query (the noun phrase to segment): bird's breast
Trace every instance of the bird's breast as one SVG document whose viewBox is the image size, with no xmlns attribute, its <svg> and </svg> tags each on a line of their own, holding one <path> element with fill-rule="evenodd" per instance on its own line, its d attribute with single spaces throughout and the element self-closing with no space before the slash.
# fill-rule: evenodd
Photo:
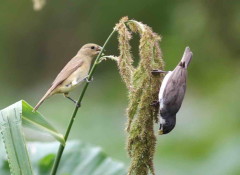
<svg viewBox="0 0 240 175">
<path fill-rule="evenodd" d="M 87 77 L 89 70 L 89 66 L 87 66 L 83 65 L 70 75 L 69 79 L 69 83 L 73 84 L 72 85 L 72 86 L 76 86 L 77 85 L 81 82 Z"/>
<path fill-rule="evenodd" d="M 166 76 L 165 76 L 161 85 L 159 93 L 159 98 L 160 106 L 161 108 L 161 104 L 163 101 L 163 94 L 165 89 L 170 76 L 171 76 L 172 72 L 173 71 L 169 71 Z"/>
<path fill-rule="evenodd" d="M 58 90 L 62 93 L 66 93 L 73 90 L 77 85 L 81 84 L 81 83 L 87 76 L 90 68 L 90 64 L 89 66 L 84 64 L 75 71 L 62 83 L 60 89 Z"/>
</svg>

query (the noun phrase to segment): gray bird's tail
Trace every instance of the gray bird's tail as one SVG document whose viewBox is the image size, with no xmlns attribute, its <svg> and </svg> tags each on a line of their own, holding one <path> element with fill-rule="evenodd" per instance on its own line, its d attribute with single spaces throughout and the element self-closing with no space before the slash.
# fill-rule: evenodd
<svg viewBox="0 0 240 175">
<path fill-rule="evenodd" d="M 46 93 L 37 104 L 34 108 L 33 111 L 34 112 L 38 109 L 41 104 L 50 96 L 51 90 L 50 88 Z"/>
<path fill-rule="evenodd" d="M 191 61 L 193 53 L 191 51 L 189 47 L 186 47 L 182 58 L 180 63 L 178 64 L 181 66 L 185 68 L 187 68 L 189 64 Z"/>
</svg>

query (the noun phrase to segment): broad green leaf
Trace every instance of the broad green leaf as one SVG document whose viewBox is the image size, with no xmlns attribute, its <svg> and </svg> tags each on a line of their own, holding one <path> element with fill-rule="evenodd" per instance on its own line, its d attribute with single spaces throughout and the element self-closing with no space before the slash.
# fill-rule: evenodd
<svg viewBox="0 0 240 175">
<path fill-rule="evenodd" d="M 47 121 L 40 113 L 36 112 L 32 112 L 33 108 L 25 101 L 22 100 L 0 111 L 0 129 L 2 140 L 4 144 L 7 154 L 9 164 L 12 174 L 17 174 L 31 175 L 32 173 L 31 165 L 29 160 L 24 137 L 22 131 L 22 124 L 27 127 L 40 130 L 41 131 L 46 132 L 50 134 L 60 142 L 63 146 L 65 143 L 63 136 L 50 124 Z"/>
<path fill-rule="evenodd" d="M 31 175 L 33 174 L 26 147 L 24 137 L 22 133 L 22 119 L 21 121 L 22 104 L 18 102 L 0 111 L 0 129 L 3 142 L 4 143 L 7 154 L 9 165 L 11 170 L 11 174 L 16 175 Z"/>
<path fill-rule="evenodd" d="M 89 144 L 84 143 L 79 141 L 70 141 L 66 146 L 62 159 L 60 163 L 59 169 L 57 174 L 62 175 L 126 175 L 127 173 L 126 168 L 123 163 L 115 161 L 110 158 L 104 153 L 103 153 L 99 147 L 95 147 Z M 45 143 L 32 142 L 28 144 L 29 154 L 31 159 L 34 172 L 35 175 L 49 175 L 59 144 L 57 142 Z M 0 174 L 7 171 L 6 167 L 0 167 Z M 5 161 L 0 159 L 0 165 Z M 4 175 L 10 175 L 5 173 Z"/>
<path fill-rule="evenodd" d="M 31 112 L 33 111 L 33 107 L 29 105 L 26 101 L 22 100 L 21 100 L 12 105 L 11 104 L 11 108 L 7 108 L 3 110 L 9 110 L 14 108 L 21 116 L 22 118 L 22 122 L 23 126 L 27 127 L 41 131 L 45 132 L 51 135 L 62 144 L 63 144 L 64 146 L 65 142 L 63 135 L 58 132 L 43 116 L 43 115 L 36 111 L 37 112 Z"/>
<path fill-rule="evenodd" d="M 43 115 L 36 111 L 37 112 L 31 112 L 33 111 L 33 107 L 29 105 L 26 101 L 22 100 L 23 101 L 18 101 L 22 103 L 22 116 L 23 126 L 24 126 L 42 131 L 50 134 L 62 144 L 64 145 L 65 143 L 63 135 L 58 132 L 43 116 Z"/>
</svg>

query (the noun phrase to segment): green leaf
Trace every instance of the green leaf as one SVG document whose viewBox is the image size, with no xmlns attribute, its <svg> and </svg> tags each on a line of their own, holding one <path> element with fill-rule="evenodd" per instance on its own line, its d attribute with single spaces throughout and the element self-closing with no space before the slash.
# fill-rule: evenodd
<svg viewBox="0 0 240 175">
<path fill-rule="evenodd" d="M 126 175 L 127 173 L 126 168 L 123 163 L 115 161 L 110 158 L 104 153 L 103 153 L 99 147 L 95 147 L 89 144 L 84 143 L 79 141 L 70 141 L 67 145 L 60 163 L 59 169 L 57 174 L 62 175 L 77 175 L 81 174 L 86 175 Z M 43 143 L 33 142 L 28 144 L 29 152 L 30 157 L 32 161 L 33 168 L 35 175 L 49 175 L 51 170 L 52 165 L 59 145 L 57 142 L 47 143 Z M 6 167 L 0 167 L 0 174 L 7 171 Z M 0 165 L 5 161 L 0 159 Z M 8 174 L 2 174 L 5 175 L 10 175 Z"/>
<path fill-rule="evenodd" d="M 49 175 L 56 153 L 59 143 L 56 142 L 52 143 L 30 143 L 28 146 L 29 152 L 29 156 L 26 147 L 24 138 L 22 132 L 22 125 L 43 131 L 51 134 L 64 145 L 65 143 L 62 135 L 58 133 L 56 129 L 53 128 L 39 112 L 32 112 L 32 107 L 24 101 L 20 101 L 0 111 L 0 131 L 2 135 L 2 144 L 0 138 L 0 175 L 9 175 L 10 173 L 9 167 L 7 161 L 8 160 L 10 165 L 11 173 L 18 175 L 22 174 L 27 175 L 32 175 L 32 168 L 35 175 Z M 70 142 L 67 146 L 63 155 L 58 172 L 61 175 L 77 175 L 81 174 L 92 175 L 125 175 L 126 171 L 124 165 L 109 158 L 103 153 L 99 147 L 93 147 L 88 144 L 80 142 Z M 7 157 L 5 156 L 3 146 L 4 145 L 7 153 Z M 29 157 L 30 156 L 32 163 L 30 165 Z"/>
<path fill-rule="evenodd" d="M 63 135 L 58 132 L 43 116 L 43 115 L 36 111 L 37 112 L 31 112 L 33 111 L 33 107 L 29 105 L 26 101 L 22 100 L 8 107 L 3 110 L 15 110 L 20 114 L 22 118 L 22 122 L 23 126 L 27 127 L 41 131 L 45 132 L 51 135 L 62 144 L 63 144 L 64 146 L 65 142 Z"/>
<path fill-rule="evenodd" d="M 22 100 L 0 111 L 0 129 L 2 140 L 4 144 L 7 154 L 9 164 L 12 174 L 17 174 L 31 175 L 32 173 L 31 165 L 29 160 L 28 153 L 26 148 L 25 141 L 22 131 L 22 125 L 45 132 L 51 134 L 55 138 L 62 144 L 65 145 L 64 136 L 57 132 L 57 130 L 50 124 L 47 121 L 40 113 L 36 112 L 32 112 L 33 108 L 25 101 Z M 2 165 L 1 166 L 4 166 L 4 162 Z"/>
<path fill-rule="evenodd" d="M 27 175 L 31 175 L 33 174 L 26 147 L 24 137 L 22 133 L 22 125 L 21 127 L 22 122 L 21 118 L 22 106 L 21 102 L 18 102 L 0 111 L 0 128 L 2 139 L 4 143 L 7 154 L 9 165 L 11 170 L 11 174 L 22 175 L 22 174 Z"/>
<path fill-rule="evenodd" d="M 33 111 L 33 107 L 29 105 L 26 101 L 23 100 L 19 102 L 23 103 L 22 104 L 22 116 L 23 126 L 24 126 L 42 131 L 50 134 L 51 135 L 62 144 L 63 144 L 64 146 L 65 142 L 63 135 L 58 132 L 43 116 L 43 115 L 36 111 L 37 112 L 31 112 Z"/>
</svg>

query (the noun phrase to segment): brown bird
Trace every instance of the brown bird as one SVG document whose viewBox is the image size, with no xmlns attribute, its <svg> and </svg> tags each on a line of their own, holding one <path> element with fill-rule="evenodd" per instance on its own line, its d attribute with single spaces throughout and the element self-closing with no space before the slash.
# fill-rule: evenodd
<svg viewBox="0 0 240 175">
<path fill-rule="evenodd" d="M 76 104 L 77 104 L 77 102 L 68 96 L 69 92 L 71 91 L 78 85 L 85 80 L 88 81 L 87 77 L 89 72 L 92 60 L 97 54 L 99 54 L 102 49 L 103 48 L 96 44 L 88 43 L 90 44 L 85 44 L 78 52 L 76 56 L 73 57 L 66 65 L 57 76 L 49 89 L 46 93 L 34 108 L 33 112 L 34 111 L 36 111 L 39 107 L 46 99 L 55 94 L 62 93 L 64 94 L 64 96 L 72 101 Z"/>
</svg>

